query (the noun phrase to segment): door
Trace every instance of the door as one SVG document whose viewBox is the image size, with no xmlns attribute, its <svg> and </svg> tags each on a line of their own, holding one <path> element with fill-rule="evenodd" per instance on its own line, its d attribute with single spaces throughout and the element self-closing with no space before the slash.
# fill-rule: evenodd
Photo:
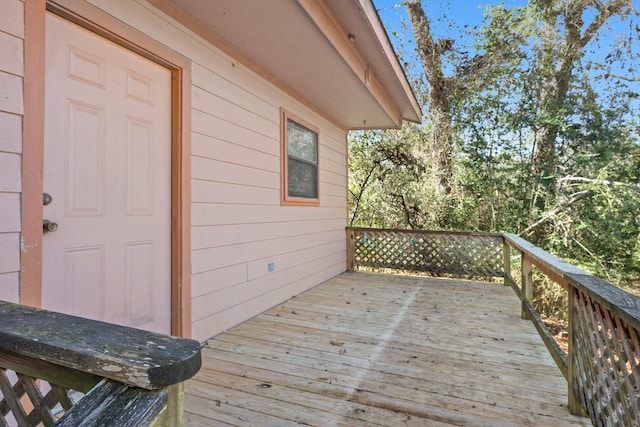
<svg viewBox="0 0 640 427">
<path fill-rule="evenodd" d="M 56 224 L 43 238 L 42 308 L 168 334 L 171 324 L 171 71 L 108 40 L 52 14 L 46 14 L 46 40 L 44 190 L 52 200 L 42 208 L 44 218 Z"/>
</svg>

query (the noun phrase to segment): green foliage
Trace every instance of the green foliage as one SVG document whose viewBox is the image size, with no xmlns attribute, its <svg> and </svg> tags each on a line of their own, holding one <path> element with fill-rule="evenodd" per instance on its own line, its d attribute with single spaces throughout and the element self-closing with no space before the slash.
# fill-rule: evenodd
<svg viewBox="0 0 640 427">
<path fill-rule="evenodd" d="M 458 47 L 445 59 L 453 64 L 448 102 L 455 136 L 452 157 L 454 175 L 450 194 L 440 194 L 434 187 L 431 143 L 431 123 L 427 120 L 423 125 L 407 124 L 400 131 L 362 131 L 350 135 L 350 197 L 351 224 L 357 226 L 492 231 L 507 231 L 517 233 L 551 252 L 632 291 L 640 287 L 640 122 L 639 113 L 640 73 L 635 66 L 640 60 L 640 22 L 630 7 L 619 7 L 594 34 L 583 34 L 597 12 L 593 5 L 609 2 L 586 2 L 579 0 L 536 0 L 523 7 L 487 6 L 483 26 L 466 30 L 476 43 L 468 50 Z M 423 75 L 412 74 L 415 91 L 428 107 L 430 90 Z M 567 22 L 582 23 L 584 46 L 571 45 L 570 32 L 563 27 Z M 538 150 L 552 131 L 553 156 L 542 166 Z M 606 35 L 608 20 L 622 21 L 629 30 L 614 37 Z M 405 68 L 410 73 L 418 67 L 408 62 Z M 582 6 L 583 15 L 567 15 Z"/>
</svg>

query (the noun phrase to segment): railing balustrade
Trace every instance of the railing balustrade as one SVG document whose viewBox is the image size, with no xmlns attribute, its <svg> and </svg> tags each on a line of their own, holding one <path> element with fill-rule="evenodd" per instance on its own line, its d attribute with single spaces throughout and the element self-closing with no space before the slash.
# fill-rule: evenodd
<svg viewBox="0 0 640 427">
<path fill-rule="evenodd" d="M 64 426 L 93 425 L 125 427 L 130 426 L 183 426 L 183 382 L 194 375 L 201 365 L 200 346 L 197 341 L 159 334 L 0 301 L 0 426 Z"/>
<path fill-rule="evenodd" d="M 505 285 L 510 285 L 521 300 L 523 318 L 530 319 L 535 325 L 568 383 L 569 407 L 573 414 L 587 414 L 596 426 L 640 426 L 640 299 L 556 257 L 515 235 L 507 233 L 467 233 L 436 231 L 371 229 L 348 227 L 347 232 L 347 269 L 353 271 L 362 267 L 420 272 L 435 276 L 472 277 L 502 277 Z M 568 355 L 560 348 L 532 304 L 536 282 L 533 278 L 533 267 L 565 290 L 568 296 Z M 519 254 L 519 279 L 512 277 L 512 250 Z"/>
</svg>

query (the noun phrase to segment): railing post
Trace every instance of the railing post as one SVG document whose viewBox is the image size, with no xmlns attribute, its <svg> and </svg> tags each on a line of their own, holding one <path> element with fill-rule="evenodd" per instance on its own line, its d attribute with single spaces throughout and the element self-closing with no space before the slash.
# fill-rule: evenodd
<svg viewBox="0 0 640 427">
<path fill-rule="evenodd" d="M 180 427 L 184 426 L 184 382 L 180 382 L 180 383 L 173 385 L 168 388 L 167 406 L 163 414 L 155 420 L 151 427 L 170 426 Z"/>
<path fill-rule="evenodd" d="M 347 271 L 353 272 L 355 268 L 355 231 L 347 226 L 346 230 L 347 246 L 346 250 L 347 266 Z"/>
<path fill-rule="evenodd" d="M 509 278 L 511 275 L 511 248 L 506 239 L 503 238 L 503 268 L 504 278 L 503 282 L 505 286 L 510 285 Z"/>
<path fill-rule="evenodd" d="M 570 283 L 568 286 L 568 341 L 567 364 L 568 401 L 568 407 L 571 413 L 575 415 L 584 415 L 584 410 L 577 395 L 576 384 L 577 368 L 574 355 L 575 348 L 574 323 L 575 319 L 574 306 L 574 298 L 575 288 Z"/>
<path fill-rule="evenodd" d="M 527 301 L 531 301 L 533 298 L 532 261 L 523 253 L 521 255 L 521 268 L 522 276 L 521 283 L 522 289 L 521 298 L 522 306 L 521 317 L 524 319 L 531 319 L 530 315 L 525 303 Z"/>
</svg>

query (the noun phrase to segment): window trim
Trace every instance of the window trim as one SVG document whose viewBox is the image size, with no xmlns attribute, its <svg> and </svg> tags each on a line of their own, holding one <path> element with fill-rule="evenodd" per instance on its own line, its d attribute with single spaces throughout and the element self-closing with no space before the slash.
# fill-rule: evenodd
<svg viewBox="0 0 640 427">
<path fill-rule="evenodd" d="M 280 112 L 281 120 L 281 133 L 280 137 L 281 145 L 281 205 L 290 206 L 320 206 L 320 133 L 318 128 L 307 121 L 290 113 L 282 108 Z M 296 197 L 288 195 L 288 141 L 287 137 L 288 123 L 288 119 L 316 133 L 317 137 L 317 161 L 316 165 L 317 181 L 317 198 Z"/>
</svg>

